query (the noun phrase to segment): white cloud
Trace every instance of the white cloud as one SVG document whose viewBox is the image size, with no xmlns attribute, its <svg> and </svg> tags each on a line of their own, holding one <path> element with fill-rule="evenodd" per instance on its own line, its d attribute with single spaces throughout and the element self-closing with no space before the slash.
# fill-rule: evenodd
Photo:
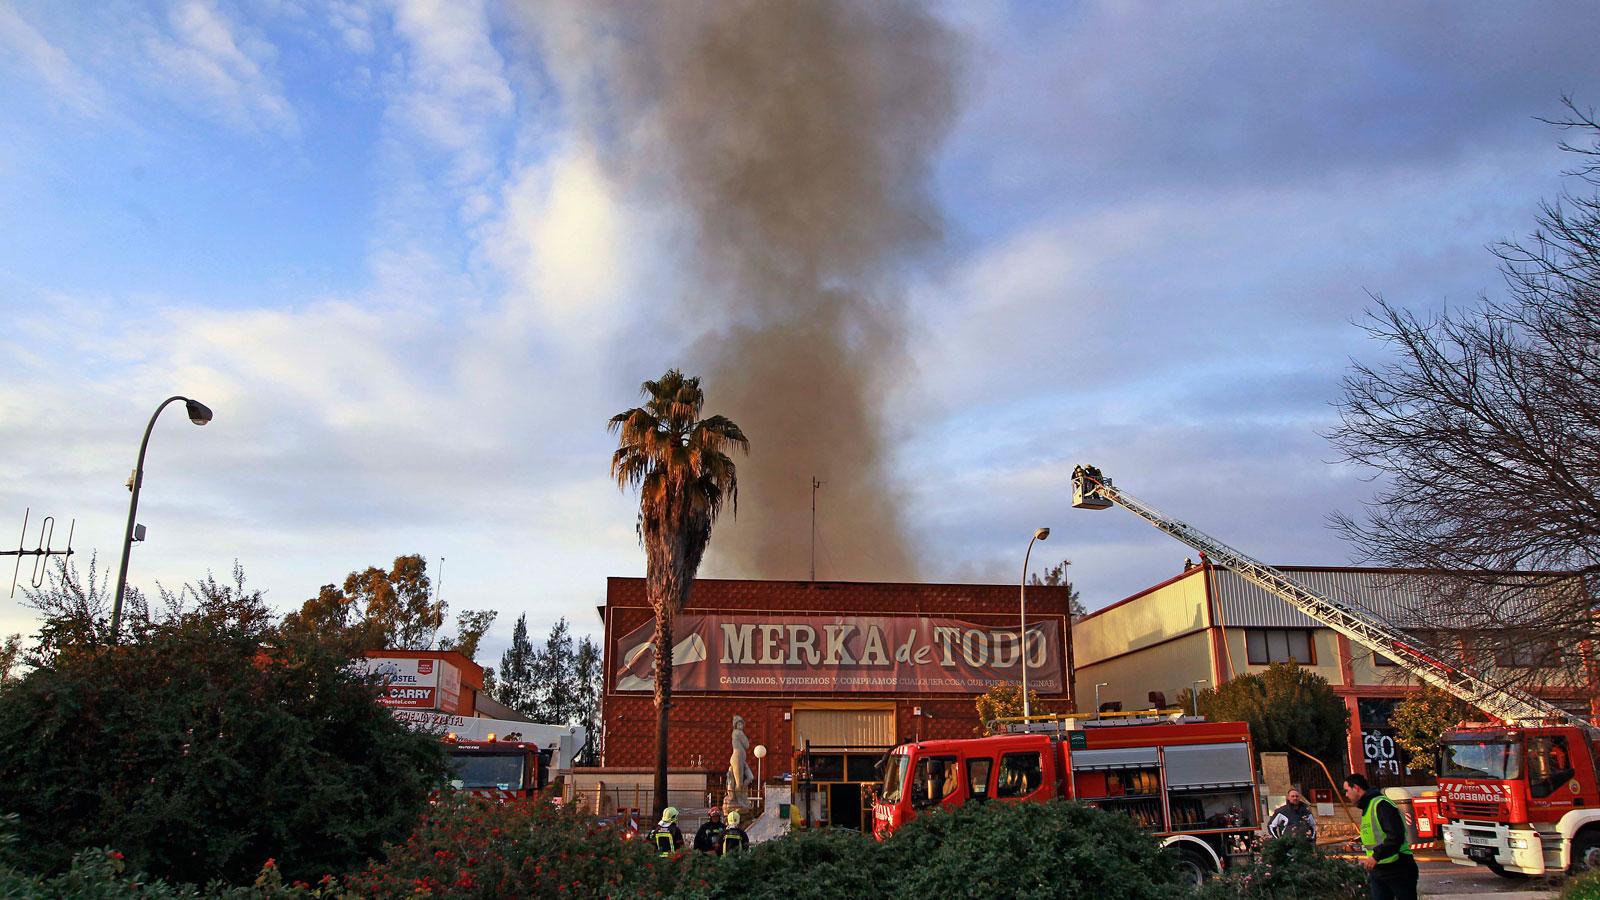
<svg viewBox="0 0 1600 900">
<path fill-rule="evenodd" d="M 271 44 L 241 23 L 230 20 L 215 3 L 204 0 L 184 0 L 167 11 L 167 30 L 153 29 L 144 42 L 149 66 L 169 85 L 171 93 L 182 101 L 202 105 L 204 111 L 240 128 L 293 134 L 298 131 L 298 119 L 286 97 L 274 67 L 276 52 Z"/>
<path fill-rule="evenodd" d="M 505 64 L 493 41 L 488 12 L 482 0 L 400 0 L 395 7 L 395 30 L 410 50 L 406 60 L 406 88 L 398 106 L 400 117 L 411 131 L 451 158 L 451 179 L 458 184 L 476 184 L 494 173 L 502 150 L 497 142 L 514 108 L 514 95 L 505 73 Z"/>
<path fill-rule="evenodd" d="M 94 115 L 100 112 L 104 99 L 103 92 L 99 85 L 76 65 L 63 50 L 53 44 L 9 3 L 0 2 L 0 47 L 9 46 L 62 101 L 81 114 Z"/>
</svg>

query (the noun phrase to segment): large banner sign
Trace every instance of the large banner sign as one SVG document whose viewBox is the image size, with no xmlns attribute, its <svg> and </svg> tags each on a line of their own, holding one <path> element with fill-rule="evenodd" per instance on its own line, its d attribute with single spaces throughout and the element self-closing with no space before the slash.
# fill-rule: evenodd
<svg viewBox="0 0 1600 900">
<path fill-rule="evenodd" d="M 677 617 L 674 628 L 673 687 L 674 691 L 891 692 L 980 693 L 999 683 L 1020 681 L 1018 629 L 974 624 L 956 619 L 906 616 L 684 615 Z M 1062 638 L 1059 618 L 1029 624 L 1027 639 L 1029 687 L 1042 692 L 1062 691 Z M 653 622 L 647 622 L 620 639 L 621 663 L 615 683 L 618 691 L 653 691 Z"/>
<path fill-rule="evenodd" d="M 384 684 L 384 691 L 378 701 L 389 708 L 438 710 L 453 713 L 460 712 L 460 672 L 451 664 L 443 660 L 430 658 L 407 658 L 374 657 L 362 659 L 366 672 L 378 675 Z"/>
</svg>

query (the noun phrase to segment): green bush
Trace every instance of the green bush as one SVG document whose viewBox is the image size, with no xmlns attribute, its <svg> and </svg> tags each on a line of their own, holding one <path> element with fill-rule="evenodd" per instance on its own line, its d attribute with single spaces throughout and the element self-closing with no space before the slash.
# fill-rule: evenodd
<svg viewBox="0 0 1600 900">
<path fill-rule="evenodd" d="M 688 854 L 661 860 L 643 839 L 625 840 L 616 829 L 595 829 L 583 814 L 542 802 L 498 804 L 473 797 L 450 797 L 432 807 L 406 842 L 387 848 L 385 859 L 346 879 L 346 887 L 357 897 L 423 896 L 457 898 L 483 898 L 556 896 L 584 898 L 673 895 L 689 889 L 706 891 L 713 861 Z"/>
<path fill-rule="evenodd" d="M 350 669 L 346 656 L 310 638 L 296 640 L 271 631 L 259 617 L 203 612 L 156 623 L 135 620 L 117 645 L 86 640 L 63 645 L 20 681 L 0 689 L 0 810 L 18 814 L 18 842 L 4 849 L 3 858 L 22 871 L 47 875 L 66 872 L 83 848 L 115 846 L 131 869 L 176 882 L 250 884 L 270 856 L 283 862 L 285 878 L 314 880 L 364 865 L 385 843 L 403 839 L 447 769 L 439 740 L 409 731 L 374 701 L 376 688 Z"/>
<path fill-rule="evenodd" d="M 891 897 L 904 875 L 885 863 L 885 851 L 871 836 L 837 829 L 818 829 L 796 832 L 787 837 L 753 846 L 748 852 L 722 858 L 712 871 L 710 897 L 746 900 L 833 900 L 844 897 Z"/>
<path fill-rule="evenodd" d="M 66 872 L 51 876 L 30 875 L 9 867 L 0 867 L 0 900 L 27 898 L 31 900 L 334 900 L 345 896 L 338 883 L 330 877 L 315 885 L 285 883 L 275 864 L 270 859 L 252 885 L 239 887 L 216 882 L 204 889 L 151 879 L 142 873 L 130 873 L 121 852 L 105 849 L 92 849 L 77 853 Z"/>
<path fill-rule="evenodd" d="M 1284 837 L 1267 841 L 1263 846 L 1259 860 L 1234 867 L 1222 876 L 1206 883 L 1197 896 L 1201 900 L 1359 900 L 1368 896 L 1367 878 L 1364 870 L 1357 864 L 1324 854 L 1311 842 L 1301 837 Z"/>
<path fill-rule="evenodd" d="M 1560 895 L 1561 900 L 1600 900 L 1600 870 L 1592 870 L 1567 880 Z"/>
<path fill-rule="evenodd" d="M 884 843 L 878 864 L 888 875 L 897 895 L 909 898 L 986 898 L 1000 896 L 1024 898 L 1169 898 L 1178 893 L 1176 868 L 1153 837 L 1139 830 L 1129 818 L 1063 800 L 1046 803 L 983 803 L 921 815 Z"/>
</svg>

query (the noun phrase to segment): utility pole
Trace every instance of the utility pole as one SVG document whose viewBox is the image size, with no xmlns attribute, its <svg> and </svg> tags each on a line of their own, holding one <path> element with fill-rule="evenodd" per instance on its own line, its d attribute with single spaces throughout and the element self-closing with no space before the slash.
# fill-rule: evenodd
<svg viewBox="0 0 1600 900">
<path fill-rule="evenodd" d="M 816 581 L 816 488 L 822 487 L 822 482 L 817 481 L 815 476 L 811 476 L 811 581 Z"/>
</svg>

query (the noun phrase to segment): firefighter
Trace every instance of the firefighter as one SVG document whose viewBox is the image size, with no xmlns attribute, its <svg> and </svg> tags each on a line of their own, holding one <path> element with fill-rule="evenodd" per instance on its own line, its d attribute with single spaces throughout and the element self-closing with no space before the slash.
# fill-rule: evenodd
<svg viewBox="0 0 1600 900">
<path fill-rule="evenodd" d="M 649 839 L 658 851 L 658 856 L 667 857 L 678 851 L 683 845 L 684 840 L 682 832 L 678 824 L 679 812 L 675 807 L 668 806 L 663 811 L 659 822 L 649 834 Z"/>
<path fill-rule="evenodd" d="M 741 815 L 739 811 L 735 810 L 728 814 L 726 827 L 721 834 L 720 851 L 722 855 L 728 855 L 734 853 L 740 853 L 748 849 L 749 841 L 748 836 L 744 829 L 740 827 Z"/>
<path fill-rule="evenodd" d="M 1362 812 L 1359 830 L 1364 856 L 1361 863 L 1367 871 L 1372 900 L 1417 900 L 1419 871 L 1410 846 L 1403 817 L 1396 804 L 1371 787 L 1364 775 L 1352 773 L 1344 778 L 1344 789 L 1347 799 L 1358 805 Z"/>
<path fill-rule="evenodd" d="M 696 832 L 693 845 L 695 850 L 703 853 L 714 854 L 718 852 L 725 827 L 723 823 L 721 809 L 713 806 L 709 811 L 709 818 Z"/>
</svg>

